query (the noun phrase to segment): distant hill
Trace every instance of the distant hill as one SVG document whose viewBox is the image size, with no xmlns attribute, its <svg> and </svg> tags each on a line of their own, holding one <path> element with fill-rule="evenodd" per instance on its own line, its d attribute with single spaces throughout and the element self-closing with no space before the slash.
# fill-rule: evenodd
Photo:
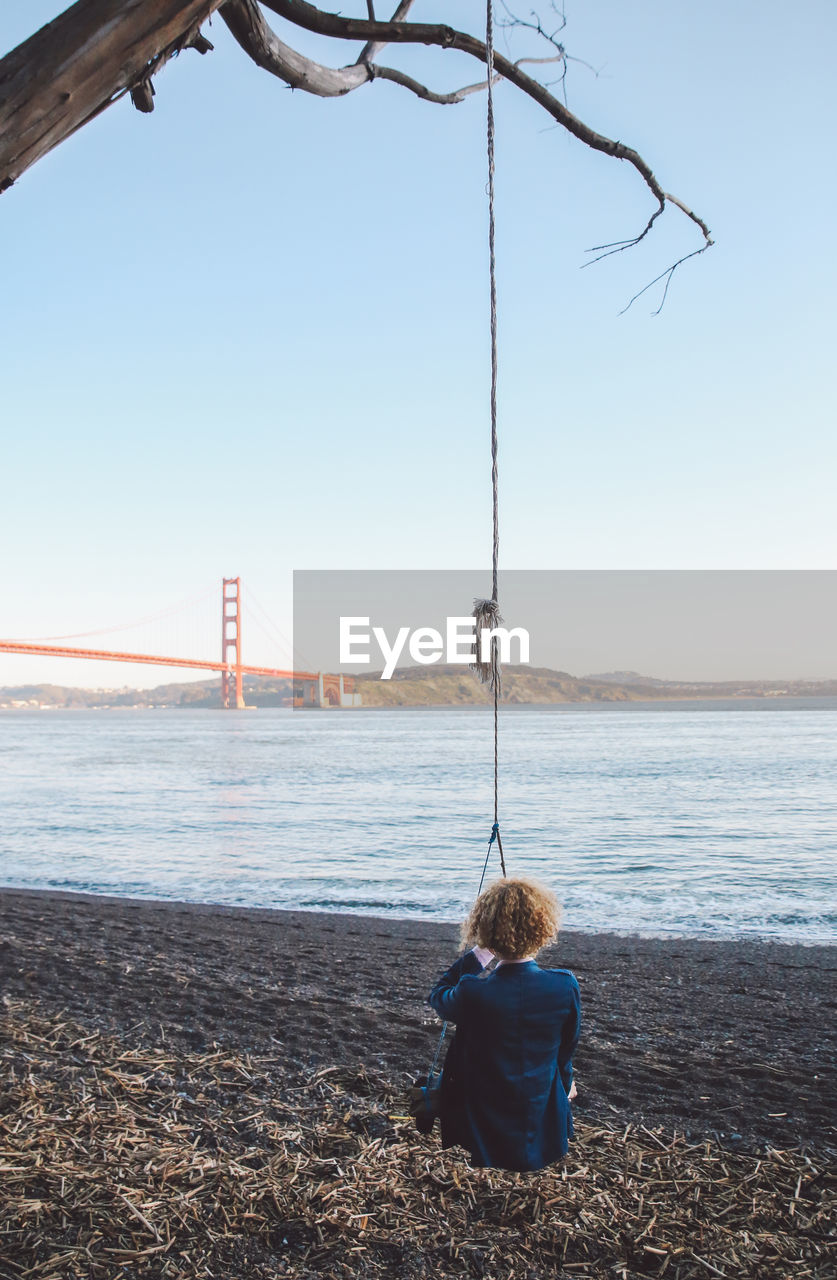
<svg viewBox="0 0 837 1280">
<path fill-rule="evenodd" d="M 641 697 L 690 698 L 711 698 L 789 696 L 797 697 L 814 696 L 837 696 L 837 679 L 802 680 L 720 681 L 711 682 L 666 680 L 642 675 L 632 671 L 616 671 L 586 676 L 585 680 L 641 692 Z"/>
<path fill-rule="evenodd" d="M 488 690 L 476 680 L 466 666 L 435 664 L 431 667 L 416 667 L 397 670 L 389 681 L 380 680 L 379 673 L 357 678 L 364 706 L 478 705 L 490 701 Z M 633 692 L 614 684 L 576 678 L 567 673 L 544 668 L 510 668 L 502 673 L 503 702 L 508 703 L 548 704 L 562 702 L 601 701 L 624 701 L 634 697 Z"/>
<path fill-rule="evenodd" d="M 503 702 L 510 704 L 537 704 L 632 701 L 791 696 L 837 696 L 837 680 L 826 681 L 681 682 L 660 680 L 628 671 L 578 677 L 548 668 L 510 667 L 503 671 Z M 364 706 L 413 706 L 481 704 L 491 697 L 464 666 L 435 665 L 397 670 L 390 681 L 381 681 L 378 673 L 357 678 Z"/>
<path fill-rule="evenodd" d="M 622 670 L 613 672 L 590 674 L 586 675 L 582 679 L 604 683 L 626 685 L 662 686 L 669 682 L 652 677 L 644 676 L 637 672 L 629 670 Z"/>
<path fill-rule="evenodd" d="M 164 684 L 151 689 L 119 688 L 91 689 L 58 686 L 49 684 L 0 687 L 0 709 L 35 707 L 66 709 L 143 709 L 161 707 L 177 709 L 218 708 L 220 704 L 220 681 L 217 677 L 199 681 Z M 245 699 L 249 704 L 263 707 L 291 705 L 291 680 L 247 676 L 243 683 Z"/>
<path fill-rule="evenodd" d="M 509 704 L 536 704 L 678 700 L 688 699 L 837 696 L 837 680 L 806 681 L 684 682 L 661 680 L 627 670 L 580 677 L 546 668 L 510 667 L 503 671 L 503 702 Z M 218 708 L 221 697 L 218 678 L 198 681 L 166 684 L 146 691 L 127 687 L 94 690 L 45 684 L 0 687 L 0 709 L 86 709 L 164 708 L 177 709 Z M 390 681 L 381 681 L 379 672 L 356 677 L 364 707 L 481 705 L 491 700 L 487 690 L 474 679 L 467 667 L 435 664 L 397 670 Z M 291 703 L 291 680 L 247 676 L 243 682 L 247 705 L 257 707 L 289 707 Z"/>
</svg>

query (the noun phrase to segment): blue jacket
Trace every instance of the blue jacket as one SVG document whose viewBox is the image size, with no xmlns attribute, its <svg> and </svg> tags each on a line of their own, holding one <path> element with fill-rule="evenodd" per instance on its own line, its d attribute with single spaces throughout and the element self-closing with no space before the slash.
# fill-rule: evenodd
<svg viewBox="0 0 837 1280">
<path fill-rule="evenodd" d="M 457 1023 L 456 1035 L 448 1050 L 441 1085 L 441 1118 L 443 1146 L 458 1144 L 470 1151 L 472 1164 L 521 1171 L 533 1171 L 562 1158 L 574 1131 L 568 1094 L 572 1080 L 572 1058 L 580 1030 L 580 1003 L 577 979 L 566 969 L 541 969 L 535 961 L 500 966 L 491 973 L 482 974 L 479 960 L 469 951 L 445 972 L 431 991 L 428 1001 L 441 1018 Z"/>
</svg>

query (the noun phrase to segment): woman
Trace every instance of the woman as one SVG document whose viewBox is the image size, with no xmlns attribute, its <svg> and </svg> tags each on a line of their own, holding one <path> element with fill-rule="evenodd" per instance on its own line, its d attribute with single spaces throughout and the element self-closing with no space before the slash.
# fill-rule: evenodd
<svg viewBox="0 0 837 1280">
<path fill-rule="evenodd" d="M 521 1171 L 536 1170 L 563 1157 L 574 1131 L 570 1103 L 575 1094 L 571 1061 L 581 1027 L 578 982 L 568 970 L 539 968 L 534 955 L 557 935 L 561 908 L 551 891 L 527 879 L 503 879 L 480 894 L 462 931 L 463 946 L 472 947 L 439 978 L 428 999 L 440 1018 L 457 1023 L 457 1034 L 449 1049 L 441 1084 L 440 1111 L 443 1147 L 460 1144 L 470 1151 L 472 1164 Z M 481 972 L 496 956 L 499 964 L 488 974 Z"/>
</svg>

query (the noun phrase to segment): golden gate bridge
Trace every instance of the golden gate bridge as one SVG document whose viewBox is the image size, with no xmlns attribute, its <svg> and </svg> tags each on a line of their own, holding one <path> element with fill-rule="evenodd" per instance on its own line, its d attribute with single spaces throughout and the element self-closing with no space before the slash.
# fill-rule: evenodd
<svg viewBox="0 0 837 1280">
<path fill-rule="evenodd" d="M 249 675 L 286 679 L 292 682 L 292 700 L 295 707 L 360 706 L 360 695 L 356 690 L 354 677 L 342 674 L 280 669 L 242 663 L 242 598 L 240 578 L 222 578 L 221 647 L 219 660 L 75 647 L 22 640 L 0 640 L 0 653 L 5 653 L 145 664 L 220 672 L 220 705 L 229 711 L 246 709 L 242 677 Z"/>
</svg>

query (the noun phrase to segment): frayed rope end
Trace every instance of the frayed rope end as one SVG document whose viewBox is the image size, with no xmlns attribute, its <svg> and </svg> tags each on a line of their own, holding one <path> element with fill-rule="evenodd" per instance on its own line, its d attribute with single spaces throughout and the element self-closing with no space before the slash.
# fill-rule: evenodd
<svg viewBox="0 0 837 1280">
<path fill-rule="evenodd" d="M 482 636 L 483 630 L 493 630 L 502 624 L 503 620 L 500 614 L 498 602 L 492 599 L 475 599 L 473 613 L 475 621 L 476 645 L 476 660 L 470 666 L 480 683 L 487 684 L 492 692 L 500 693 L 501 685 L 501 674 L 499 652 L 499 642 L 496 636 L 491 636 L 489 657 L 484 660 L 483 655 Z"/>
</svg>

